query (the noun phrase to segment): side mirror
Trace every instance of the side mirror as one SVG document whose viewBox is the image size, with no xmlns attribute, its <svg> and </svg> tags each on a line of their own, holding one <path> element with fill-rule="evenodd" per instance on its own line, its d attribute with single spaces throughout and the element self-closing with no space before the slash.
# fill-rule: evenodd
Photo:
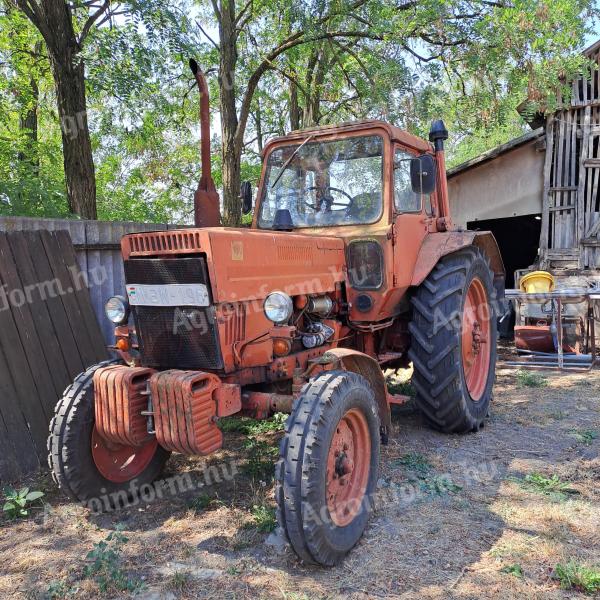
<svg viewBox="0 0 600 600">
<path fill-rule="evenodd" d="M 430 154 L 425 154 L 411 160 L 410 168 L 411 182 L 413 193 L 427 195 L 432 193 L 436 187 L 436 163 L 434 158 Z"/>
<path fill-rule="evenodd" d="M 248 215 L 252 211 L 253 205 L 253 197 L 252 184 L 248 181 L 244 181 L 241 185 L 242 212 L 244 215 Z"/>
</svg>

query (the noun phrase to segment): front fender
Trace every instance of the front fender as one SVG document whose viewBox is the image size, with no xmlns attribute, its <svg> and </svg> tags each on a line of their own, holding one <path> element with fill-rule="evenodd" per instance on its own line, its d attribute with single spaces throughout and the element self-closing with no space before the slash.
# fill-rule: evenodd
<svg viewBox="0 0 600 600">
<path fill-rule="evenodd" d="M 390 406 L 388 400 L 387 385 L 382 371 L 378 362 L 370 356 L 359 351 L 347 348 L 334 348 L 326 352 L 322 358 L 325 363 L 332 363 L 337 361 L 344 370 L 350 371 L 358 374 L 364 377 L 370 384 L 374 392 L 378 407 L 381 425 L 385 428 L 386 432 L 390 430 L 391 423 Z"/>
</svg>

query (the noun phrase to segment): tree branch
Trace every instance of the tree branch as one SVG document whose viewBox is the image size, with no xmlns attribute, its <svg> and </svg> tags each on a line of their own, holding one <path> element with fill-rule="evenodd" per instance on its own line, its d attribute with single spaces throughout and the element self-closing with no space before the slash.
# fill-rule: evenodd
<svg viewBox="0 0 600 600">
<path fill-rule="evenodd" d="M 96 21 L 103 15 L 104 15 L 109 8 L 112 0 L 104 0 L 103 4 L 94 12 L 90 16 L 85 22 L 81 32 L 78 39 L 78 43 L 80 47 L 82 46 L 91 29 Z"/>
</svg>

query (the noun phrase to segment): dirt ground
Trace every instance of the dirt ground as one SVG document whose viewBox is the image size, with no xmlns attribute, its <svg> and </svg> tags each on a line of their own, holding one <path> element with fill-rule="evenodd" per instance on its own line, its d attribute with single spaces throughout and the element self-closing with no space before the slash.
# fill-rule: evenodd
<svg viewBox="0 0 600 600">
<path fill-rule="evenodd" d="M 564 375 L 545 374 L 546 379 L 532 381 L 513 370 L 499 369 L 492 411 L 482 431 L 464 436 L 442 435 L 425 428 L 417 411 L 409 404 L 397 411 L 389 445 L 383 449 L 377 506 L 364 537 L 341 566 L 329 570 L 303 566 L 270 530 L 273 525 L 271 473 L 279 431 L 254 431 L 250 436 L 236 430 L 226 433 L 226 449 L 209 459 L 212 465 L 229 465 L 228 479 L 202 489 L 175 494 L 114 513 L 96 515 L 64 499 L 46 476 L 26 483 L 45 492 L 45 504 L 32 508 L 28 517 L 14 521 L 0 516 L 0 598 L 140 598 L 173 600 L 180 598 L 279 598 L 291 600 L 326 598 L 545 598 L 585 598 L 582 586 L 560 574 L 560 564 L 574 570 L 597 567 L 600 560 L 600 372 Z M 187 473 L 197 478 L 207 462 L 174 456 L 168 464 L 167 475 Z"/>
</svg>

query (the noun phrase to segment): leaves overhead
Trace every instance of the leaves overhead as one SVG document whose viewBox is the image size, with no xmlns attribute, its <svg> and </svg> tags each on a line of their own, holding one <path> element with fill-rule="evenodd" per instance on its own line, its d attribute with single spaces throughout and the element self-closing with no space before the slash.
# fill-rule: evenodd
<svg viewBox="0 0 600 600">
<path fill-rule="evenodd" d="M 557 108 L 557 86 L 588 67 L 579 52 L 594 23 L 595 0 L 397 0 L 391 3 L 372 0 L 179 0 L 167 3 L 156 0 L 110 3 L 111 8 L 86 27 L 101 3 L 72 2 L 76 34 L 85 40 L 81 52 L 86 68 L 88 113 L 95 161 L 99 218 L 156 221 L 189 221 L 193 194 L 199 176 L 197 94 L 186 61 L 193 55 L 209 76 L 213 122 L 213 165 L 216 185 L 231 187 L 229 177 L 223 178 L 225 154 L 220 153 L 221 143 L 232 130 L 239 144 L 240 179 L 258 179 L 261 150 L 268 139 L 294 128 L 365 118 L 383 118 L 420 135 L 426 135 L 431 119 L 444 117 L 451 132 L 450 159 L 454 163 L 473 156 L 524 131 L 526 124 L 517 107 L 527 116 Z M 0 7 L 0 213 L 45 216 L 68 215 L 54 87 L 44 39 L 14 3 L 4 0 Z M 223 40 L 233 41 L 233 61 L 223 67 Z M 35 137 L 26 123 L 33 109 L 38 119 Z M 224 109 L 228 91 L 232 93 L 232 116 Z"/>
</svg>

